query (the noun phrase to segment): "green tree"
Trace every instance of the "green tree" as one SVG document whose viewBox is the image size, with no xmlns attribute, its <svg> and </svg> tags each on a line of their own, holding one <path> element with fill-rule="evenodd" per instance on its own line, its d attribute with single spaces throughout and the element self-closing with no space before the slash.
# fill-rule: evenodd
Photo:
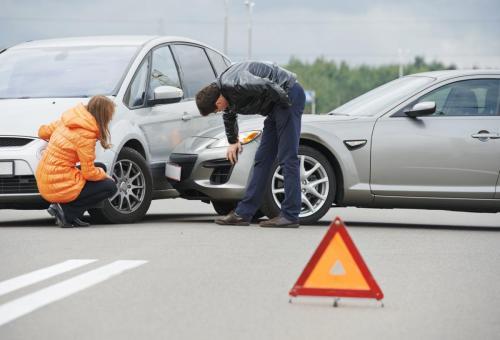
<svg viewBox="0 0 500 340">
<path fill-rule="evenodd" d="M 316 92 L 317 113 L 326 113 L 348 101 L 378 86 L 397 78 L 399 71 L 399 66 L 395 64 L 376 66 L 363 65 L 357 66 L 350 66 L 344 61 L 339 63 L 320 57 L 311 63 L 304 62 L 299 59 L 292 57 L 288 63 L 284 67 L 297 74 L 299 80 L 305 89 L 312 90 Z M 427 63 L 423 57 L 417 55 L 413 62 L 404 65 L 405 74 L 410 74 L 429 71 L 448 69 L 456 69 L 456 65 L 449 65 L 447 66 L 440 62 L 434 61 Z M 310 107 L 306 107 L 306 112 L 310 112 Z"/>
</svg>

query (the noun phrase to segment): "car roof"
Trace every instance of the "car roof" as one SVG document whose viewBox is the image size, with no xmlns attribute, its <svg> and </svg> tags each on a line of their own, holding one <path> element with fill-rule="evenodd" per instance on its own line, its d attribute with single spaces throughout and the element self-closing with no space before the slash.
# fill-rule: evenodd
<svg viewBox="0 0 500 340">
<path fill-rule="evenodd" d="M 446 70 L 434 71 L 418 73 L 410 75 L 411 76 L 423 76 L 435 78 L 438 80 L 443 80 L 458 77 L 465 76 L 488 75 L 500 75 L 500 69 L 473 69 L 471 70 Z"/>
<path fill-rule="evenodd" d="M 96 36 L 76 37 L 52 39 L 37 40 L 25 42 L 11 47 L 10 49 L 48 48 L 53 47 L 67 47 L 90 46 L 135 46 L 139 47 L 148 43 L 158 44 L 170 42 L 185 42 L 203 45 L 213 49 L 213 48 L 203 43 L 188 38 L 175 36 L 136 35 L 115 35 L 113 36 Z"/>
</svg>

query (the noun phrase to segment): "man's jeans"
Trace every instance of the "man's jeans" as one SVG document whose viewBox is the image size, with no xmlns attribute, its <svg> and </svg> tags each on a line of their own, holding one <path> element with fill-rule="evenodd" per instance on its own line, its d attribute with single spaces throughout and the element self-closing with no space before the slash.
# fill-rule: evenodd
<svg viewBox="0 0 500 340">
<path fill-rule="evenodd" d="M 301 126 L 301 116 L 303 112 L 305 103 L 305 93 L 298 81 L 288 92 L 292 105 L 288 108 L 282 108 L 278 106 L 268 115 L 264 122 L 264 127 L 260 145 L 256 153 L 251 178 L 244 197 L 235 210 L 238 215 L 249 221 L 254 215 L 261 205 L 264 192 L 263 187 L 268 181 L 271 169 L 277 156 L 279 164 L 283 170 L 285 197 L 281 204 L 281 215 L 294 223 L 298 221 L 301 205 L 301 196 L 300 173 L 298 154 Z"/>
</svg>

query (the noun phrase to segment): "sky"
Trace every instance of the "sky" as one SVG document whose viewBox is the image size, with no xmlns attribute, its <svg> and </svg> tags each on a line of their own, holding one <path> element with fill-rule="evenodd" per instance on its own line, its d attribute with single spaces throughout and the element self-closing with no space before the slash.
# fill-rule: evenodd
<svg viewBox="0 0 500 340">
<path fill-rule="evenodd" d="M 435 60 L 465 68 L 479 67 L 488 68 L 500 68 L 500 0 L 421 0 L 417 1 L 393 0 L 254 0 L 252 20 L 252 59 L 273 61 L 284 64 L 293 56 L 306 61 L 312 61 L 318 57 L 356 65 L 363 64 L 376 65 L 411 61 L 416 55 L 425 57 L 427 61 Z M 45 0 L 0 0 L 0 47 L 7 47 L 28 40 L 74 36 L 125 34 L 177 35 L 197 39 L 222 51 L 224 38 L 225 0 L 219 0 Z M 234 61 L 245 60 L 248 55 L 248 12 L 243 0 L 227 0 L 229 17 L 228 56 Z"/>
</svg>

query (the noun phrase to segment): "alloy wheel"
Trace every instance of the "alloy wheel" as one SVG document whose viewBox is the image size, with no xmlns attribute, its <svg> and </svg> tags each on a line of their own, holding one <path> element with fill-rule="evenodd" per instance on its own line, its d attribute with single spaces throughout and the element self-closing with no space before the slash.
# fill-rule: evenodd
<svg viewBox="0 0 500 340">
<path fill-rule="evenodd" d="M 329 181 L 326 169 L 324 168 L 322 164 L 312 157 L 304 155 L 299 155 L 300 161 L 301 200 L 302 203 L 299 217 L 303 218 L 312 215 L 321 209 L 327 199 L 329 192 Z M 281 208 L 281 203 L 284 198 L 284 179 L 281 166 L 278 166 L 272 178 L 272 192 L 275 203 Z"/>
<path fill-rule="evenodd" d="M 139 166 L 131 160 L 123 159 L 115 163 L 112 176 L 117 184 L 118 190 L 114 196 L 109 199 L 110 202 L 114 209 L 122 213 L 132 213 L 140 207 L 145 197 L 145 178 Z"/>
</svg>

